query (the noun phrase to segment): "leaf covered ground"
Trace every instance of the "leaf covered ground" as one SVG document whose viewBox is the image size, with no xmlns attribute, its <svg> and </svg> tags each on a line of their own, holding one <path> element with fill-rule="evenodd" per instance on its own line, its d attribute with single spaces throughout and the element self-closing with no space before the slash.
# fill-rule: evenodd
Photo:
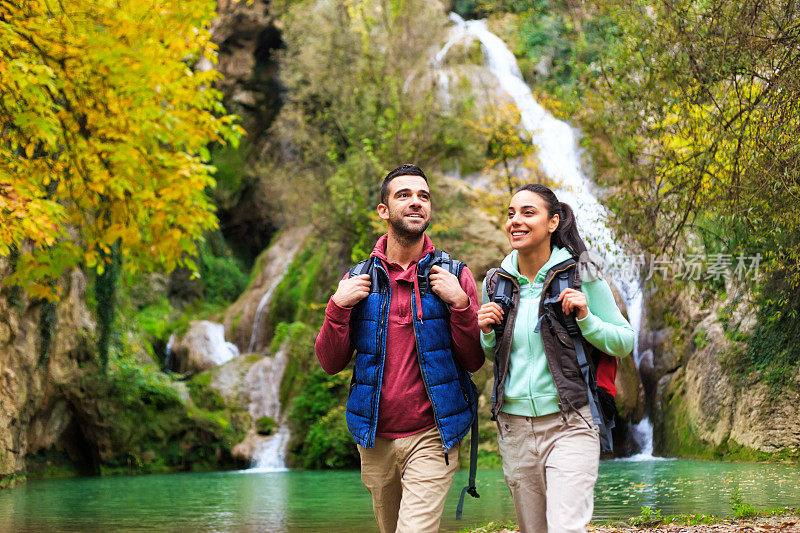
<svg viewBox="0 0 800 533">
<path fill-rule="evenodd" d="M 790 532 L 800 532 L 800 515 L 795 514 L 791 515 L 758 517 L 745 519 L 721 520 L 712 524 L 699 524 L 695 525 L 677 524 L 672 523 L 637 527 L 621 522 L 610 525 L 592 525 L 587 528 L 590 533 L 612 533 L 647 532 L 658 533 L 662 532 L 677 533 L 723 533 Z M 478 529 L 474 529 L 471 533 L 511 533 L 519 530 L 518 528 L 491 523 Z"/>
</svg>

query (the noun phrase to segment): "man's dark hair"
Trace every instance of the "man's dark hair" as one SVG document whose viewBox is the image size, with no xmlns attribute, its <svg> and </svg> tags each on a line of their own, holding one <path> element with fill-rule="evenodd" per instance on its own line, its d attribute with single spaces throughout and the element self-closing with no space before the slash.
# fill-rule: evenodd
<svg viewBox="0 0 800 533">
<path fill-rule="evenodd" d="M 387 174 L 382 183 L 381 190 L 381 203 L 388 205 L 388 188 L 389 184 L 395 177 L 411 175 L 412 176 L 421 176 L 427 184 L 428 182 L 427 178 L 422 170 L 417 166 L 413 164 L 404 164 L 392 170 Z"/>
</svg>

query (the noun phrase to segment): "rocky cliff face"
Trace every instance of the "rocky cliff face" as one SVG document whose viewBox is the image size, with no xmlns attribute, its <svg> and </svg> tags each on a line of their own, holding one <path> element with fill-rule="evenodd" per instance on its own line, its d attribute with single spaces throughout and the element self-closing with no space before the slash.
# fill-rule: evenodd
<svg viewBox="0 0 800 533">
<path fill-rule="evenodd" d="M 212 155 L 212 160 L 219 170 L 218 177 L 224 185 L 213 192 L 221 229 L 228 242 L 234 244 L 238 252 L 248 257 L 254 257 L 269 245 L 272 236 L 276 230 L 280 213 L 276 211 L 270 191 L 262 185 L 263 167 L 270 140 L 269 130 L 281 107 L 282 99 L 278 76 L 277 55 L 283 47 L 279 21 L 270 2 L 259 0 L 249 2 L 234 0 L 218 0 L 218 15 L 211 27 L 212 40 L 218 45 L 218 63 L 202 62 L 194 67 L 201 70 L 215 69 L 225 76 L 217 84 L 224 95 L 224 102 L 227 110 L 241 117 L 241 124 L 247 132 L 238 150 L 216 147 Z"/>
<path fill-rule="evenodd" d="M 279 107 L 279 88 L 276 76 L 277 67 L 275 53 L 283 47 L 277 19 L 269 7 L 269 3 L 262 0 L 247 2 L 236 0 L 217 0 L 217 17 L 211 27 L 212 40 L 218 45 L 218 65 L 203 64 L 198 67 L 204 69 L 214 68 L 224 75 L 218 86 L 226 93 L 226 104 L 243 117 L 247 132 L 260 137 L 269 126 Z"/>
<path fill-rule="evenodd" d="M 800 368 L 791 379 L 788 386 L 779 391 L 773 389 L 763 375 L 756 371 L 744 372 L 734 362 L 747 345 L 738 339 L 752 333 L 755 322 L 755 306 L 745 297 L 737 301 L 733 296 L 707 307 L 702 306 L 697 293 L 686 292 L 675 296 L 669 306 L 674 325 L 644 333 L 640 341 L 644 354 L 642 372 L 653 411 L 655 449 L 660 455 L 760 459 L 800 457 Z M 653 324 L 657 321 L 650 317 L 647 322 Z"/>
<path fill-rule="evenodd" d="M 138 348 L 135 335 L 126 333 L 124 343 L 132 347 L 127 359 L 115 360 L 104 373 L 94 352 L 95 325 L 86 303 L 87 282 L 83 274 L 76 269 L 62 280 L 64 296 L 59 304 L 53 305 L 31 300 L 6 288 L 0 294 L 0 485 L 6 485 L 27 475 L 66 475 L 98 473 L 163 471 L 196 467 L 205 461 L 206 467 L 220 467 L 233 462 L 228 450 L 243 436 L 235 426 L 194 405 L 184 384 L 174 382 L 160 373 L 143 349 Z M 1 264 L 0 279 L 8 274 L 8 264 Z M 207 449 L 214 449 L 216 454 L 207 460 Z"/>
<path fill-rule="evenodd" d="M 269 324 L 268 313 L 275 290 L 297 254 L 303 247 L 311 231 L 309 226 L 294 228 L 287 228 L 276 236 L 271 246 L 260 255 L 254 268 L 258 273 L 248 288 L 226 312 L 224 318 L 225 338 L 231 340 L 243 354 L 264 350 L 269 342 L 274 324 Z"/>
<path fill-rule="evenodd" d="M 78 463 L 91 463 L 91 450 L 81 446 L 82 437 L 81 418 L 70 400 L 79 386 L 87 359 L 86 344 L 95 327 L 84 301 L 86 285 L 85 279 L 77 270 L 66 278 L 65 297 L 60 305 L 55 306 L 33 301 L 7 290 L 0 300 L 0 444 L 0 476 L 13 476 L 24 471 L 26 466 L 25 455 L 55 447 L 60 448 Z M 62 436 L 71 434 L 77 438 L 63 440 Z M 10 267 L 4 263 L 3 271 Z"/>
</svg>

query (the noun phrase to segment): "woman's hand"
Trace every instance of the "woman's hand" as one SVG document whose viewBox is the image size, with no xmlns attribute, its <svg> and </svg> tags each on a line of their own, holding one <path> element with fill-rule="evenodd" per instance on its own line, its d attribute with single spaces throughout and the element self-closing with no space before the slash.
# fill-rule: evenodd
<svg viewBox="0 0 800 533">
<path fill-rule="evenodd" d="M 573 311 L 577 310 L 577 319 L 584 319 L 588 314 L 588 304 L 584 293 L 567 287 L 559 296 L 558 301 L 562 301 L 562 308 L 565 314 L 570 315 Z"/>
<path fill-rule="evenodd" d="M 490 301 L 489 303 L 483 304 L 477 312 L 478 324 L 482 332 L 487 334 L 492 331 L 492 325 L 502 323 L 503 317 L 503 311 L 499 304 Z"/>
</svg>

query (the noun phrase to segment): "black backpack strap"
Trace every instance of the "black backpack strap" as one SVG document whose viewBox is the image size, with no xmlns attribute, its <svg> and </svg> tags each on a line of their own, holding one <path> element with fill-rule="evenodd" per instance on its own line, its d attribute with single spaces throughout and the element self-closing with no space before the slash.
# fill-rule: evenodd
<svg viewBox="0 0 800 533">
<path fill-rule="evenodd" d="M 466 494 L 468 493 L 475 498 L 481 497 L 477 491 L 476 482 L 479 436 L 478 417 L 478 413 L 476 408 L 475 416 L 473 420 L 471 428 L 470 447 L 470 462 L 468 484 L 462 489 L 456 511 L 456 519 L 461 519 L 463 512 L 463 506 Z M 473 389 L 476 386 L 472 384 Z"/>
<path fill-rule="evenodd" d="M 496 271 L 498 277 L 494 292 L 490 297 L 490 301 L 496 301 L 501 300 L 504 305 L 510 308 L 513 307 L 513 301 L 512 297 L 513 287 L 513 283 L 511 280 L 511 274 L 501 268 Z"/>
<path fill-rule="evenodd" d="M 450 267 L 451 257 L 445 250 L 435 249 L 434 253 L 434 257 L 430 265 L 439 264 L 443 268 L 450 271 Z"/>
<path fill-rule="evenodd" d="M 424 293 L 430 291 L 430 285 L 429 278 L 431 269 L 435 264 L 454 275 L 460 280 L 460 276 L 465 264 L 461 261 L 454 259 L 444 250 L 435 249 L 431 260 L 426 264 L 424 268 L 418 271 L 418 283 L 420 292 Z"/>
<path fill-rule="evenodd" d="M 493 291 L 490 290 L 489 284 L 487 284 L 487 294 L 489 301 L 498 303 L 503 309 L 505 314 L 502 322 L 493 326 L 498 344 L 499 344 L 499 339 L 504 333 L 508 312 L 514 305 L 512 296 L 514 287 L 511 274 L 499 267 L 495 272 L 496 281 L 495 286 Z"/>
<path fill-rule="evenodd" d="M 370 267 L 369 263 L 371 262 L 371 257 L 370 259 L 364 260 L 358 263 L 349 269 L 349 277 L 352 277 L 367 273 L 369 271 Z"/>
<path fill-rule="evenodd" d="M 371 257 L 368 259 L 360 262 L 353 266 L 349 271 L 349 277 L 352 277 L 364 274 L 368 274 L 372 283 L 370 291 L 372 293 L 376 293 L 381 291 L 380 283 L 377 283 L 375 273 L 376 268 L 375 265 L 375 258 Z"/>
<path fill-rule="evenodd" d="M 549 286 L 553 288 L 550 292 L 551 296 L 544 301 L 545 305 L 549 304 L 556 314 L 557 320 L 562 320 L 573 343 L 575 349 L 580 371 L 587 389 L 587 394 L 593 421 L 599 428 L 601 449 L 601 453 L 610 453 L 613 449 L 613 442 L 611 430 L 613 426 L 613 420 L 606 424 L 597 390 L 596 378 L 593 367 L 588 360 L 583 345 L 581 332 L 574 315 L 565 315 L 558 299 L 559 295 L 570 286 L 570 269 L 563 269 L 555 275 Z"/>
<path fill-rule="evenodd" d="M 460 279 L 460 275 L 465 265 L 465 263 L 451 257 L 446 251 L 440 250 L 436 250 L 435 254 L 438 253 L 438 257 L 435 256 L 433 264 L 437 264 Z"/>
</svg>

